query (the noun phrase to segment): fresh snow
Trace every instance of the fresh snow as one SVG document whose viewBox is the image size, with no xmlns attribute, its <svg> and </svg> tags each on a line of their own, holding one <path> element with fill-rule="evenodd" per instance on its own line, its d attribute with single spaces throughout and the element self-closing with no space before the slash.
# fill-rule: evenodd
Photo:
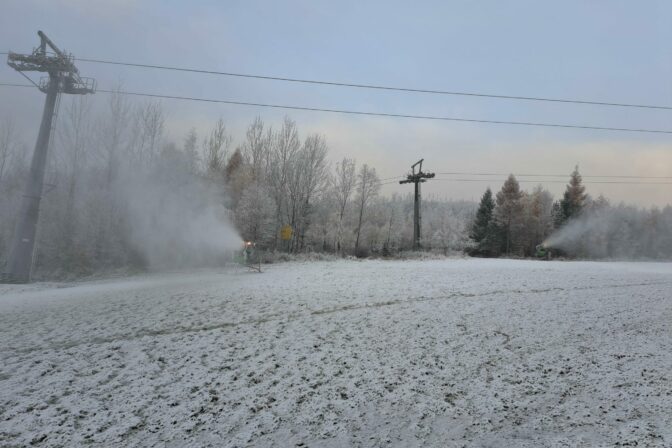
<svg viewBox="0 0 672 448">
<path fill-rule="evenodd" d="M 143 276 L 130 279 L 64 284 L 0 285 L 0 446 L 55 446 L 258 447 L 480 446 L 487 447 L 591 446 L 672 446 L 672 263 L 566 262 L 459 259 L 419 261 L 344 261 L 269 265 L 261 275 L 240 268 Z"/>
</svg>

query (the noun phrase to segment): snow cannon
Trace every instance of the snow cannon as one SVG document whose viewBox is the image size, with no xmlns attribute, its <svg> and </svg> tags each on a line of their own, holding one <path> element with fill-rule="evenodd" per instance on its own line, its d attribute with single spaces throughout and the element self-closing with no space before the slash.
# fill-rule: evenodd
<svg viewBox="0 0 672 448">
<path fill-rule="evenodd" d="M 244 247 L 243 252 L 244 260 L 247 262 L 251 257 L 254 251 L 255 245 L 252 241 L 244 241 Z"/>
<path fill-rule="evenodd" d="M 536 251 L 535 256 L 540 259 L 544 259 L 549 260 L 551 257 L 551 253 L 550 249 L 546 244 L 545 242 L 536 246 Z"/>
<path fill-rule="evenodd" d="M 261 273 L 261 259 L 260 255 L 256 250 L 256 243 L 252 241 L 244 241 L 243 260 L 244 265 L 249 269 Z"/>
</svg>

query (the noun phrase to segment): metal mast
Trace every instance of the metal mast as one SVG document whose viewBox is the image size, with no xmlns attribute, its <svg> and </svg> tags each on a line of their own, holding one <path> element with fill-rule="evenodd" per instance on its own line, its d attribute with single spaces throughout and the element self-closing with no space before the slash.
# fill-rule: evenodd
<svg viewBox="0 0 672 448">
<path fill-rule="evenodd" d="M 411 166 L 412 171 L 411 174 L 407 175 L 407 179 L 399 182 L 400 184 L 413 183 L 415 184 L 414 206 L 414 217 L 413 240 L 413 249 L 418 251 L 421 247 L 421 192 L 420 183 L 426 182 L 426 178 L 433 178 L 436 173 L 426 173 L 422 172 L 422 164 L 424 159 L 422 159 Z M 419 165 L 417 173 L 416 174 L 415 167 Z"/>
<path fill-rule="evenodd" d="M 7 64 L 21 73 L 28 71 L 46 72 L 49 76 L 41 78 L 38 87 L 46 96 L 42 119 L 36 143 L 15 229 L 14 236 L 6 269 L 0 278 L 3 282 L 26 283 L 30 281 L 39 215 L 39 208 L 43 190 L 46 162 L 56 104 L 61 93 L 72 94 L 87 94 L 95 92 L 95 82 L 92 78 L 81 78 L 75 65 L 73 56 L 60 50 L 42 31 L 38 31 L 40 45 L 30 54 L 20 54 L 9 51 Z"/>
</svg>

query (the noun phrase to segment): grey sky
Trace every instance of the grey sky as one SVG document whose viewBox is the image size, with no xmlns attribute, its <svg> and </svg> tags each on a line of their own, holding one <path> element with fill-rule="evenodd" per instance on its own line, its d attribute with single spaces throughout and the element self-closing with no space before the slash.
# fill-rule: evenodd
<svg viewBox="0 0 672 448">
<path fill-rule="evenodd" d="M 0 51 L 28 52 L 37 42 L 36 30 L 41 29 L 75 56 L 292 77 L 488 93 L 672 105 L 672 2 L 603 0 L 551 2 L 511 1 L 362 2 L 275 1 L 3 0 L 0 16 Z M 470 171 L 554 174 L 571 172 L 577 162 L 585 174 L 672 176 L 672 135 L 654 135 L 350 116 L 290 111 L 303 133 L 320 132 L 326 136 L 333 160 L 345 155 L 376 165 L 382 178 L 402 174 L 421 156 L 427 160 L 427 168 L 438 172 Z M 126 89 L 156 93 L 331 108 L 500 120 L 551 122 L 616 127 L 672 129 L 672 112 L 371 91 L 106 66 L 79 62 L 82 75 L 96 77 L 101 88 L 110 88 L 121 80 Z M 203 132 L 222 116 L 239 140 L 247 124 L 258 114 L 269 124 L 278 124 L 286 111 L 163 100 L 168 116 L 169 138 L 180 140 L 192 125 Z M 40 93 L 0 86 L 0 117 L 11 114 L 32 148 L 42 104 Z M 646 205 L 671 203 L 672 185 L 649 186 L 590 184 L 589 193 Z M 488 183 L 436 181 L 426 185 L 425 193 L 456 199 L 477 199 Z M 4 64 L 0 65 L 0 82 L 23 82 L 23 78 Z M 409 190 L 408 186 L 385 186 L 385 192 Z M 563 184 L 544 184 L 558 196 Z M 494 189 L 501 187 L 498 179 L 489 182 Z M 104 102 L 105 94 L 98 94 L 95 102 Z"/>
</svg>

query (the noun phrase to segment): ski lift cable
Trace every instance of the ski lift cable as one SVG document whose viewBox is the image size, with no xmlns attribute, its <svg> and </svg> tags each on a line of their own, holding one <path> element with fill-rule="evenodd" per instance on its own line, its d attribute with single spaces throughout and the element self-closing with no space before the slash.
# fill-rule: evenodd
<svg viewBox="0 0 672 448">
<path fill-rule="evenodd" d="M 130 91 L 97 89 L 98 93 L 117 94 L 150 98 L 170 99 L 184 101 L 189 101 L 235 105 L 242 106 L 268 108 L 286 110 L 292 110 L 362 116 L 375 116 L 380 117 L 438 121 L 445 121 L 469 123 L 512 125 L 531 127 L 542 127 L 620 132 L 637 133 L 672 134 L 672 130 L 661 129 L 627 128 L 557 123 L 531 122 L 519 121 L 493 120 L 470 118 L 393 113 L 326 108 L 253 102 L 197 97 L 193 97 Z"/>
<path fill-rule="evenodd" d="M 278 81 L 285 82 L 353 88 L 386 91 L 440 95 L 460 96 L 523 101 L 563 103 L 610 107 L 672 110 L 672 106 L 665 105 L 639 104 L 578 99 L 556 98 L 515 95 L 492 94 L 477 92 L 454 91 L 422 88 L 417 88 L 348 82 L 341 82 L 322 80 L 275 76 L 211 70 L 183 67 L 128 62 L 91 58 L 77 58 L 78 61 L 83 62 L 139 68 L 164 70 L 233 77 Z"/>
<path fill-rule="evenodd" d="M 609 127 L 555 123 L 530 122 L 480 119 L 426 115 L 405 114 L 338 109 L 289 105 L 250 102 L 242 101 L 169 95 L 155 94 L 140 92 L 109 90 L 97 90 L 103 93 L 118 94 L 154 98 L 161 98 L 178 100 L 228 104 L 244 106 L 306 111 L 366 116 L 375 116 L 397 118 L 403 118 L 424 120 L 461 122 L 526 126 L 582 129 L 623 132 L 666 134 L 672 134 L 672 130 L 629 128 Z"/>
<path fill-rule="evenodd" d="M 336 110 L 319 109 L 288 106 L 270 105 L 222 100 L 171 96 L 109 90 L 99 90 L 99 92 L 108 93 L 114 93 L 138 96 L 144 96 L 186 100 L 190 100 L 222 103 L 275 107 L 305 110 L 334 111 Z M 627 182 L 621 181 L 586 181 L 583 183 L 600 184 L 607 184 L 668 185 L 672 185 L 672 182 L 641 182 L 631 181 Z M 671 177 L 621 176 L 582 176 L 585 177 L 608 178 L 606 177 L 619 178 L 648 179 L 667 179 Z M 489 179 L 476 179 L 436 178 L 432 180 L 460 182 L 489 182 Z M 553 180 L 519 180 L 519 182 L 560 183 L 566 183 L 565 181 Z M 445 172 L 437 174 L 449 174 L 492 175 L 502 175 L 497 173 L 458 173 L 456 172 L 450 173 Z M 27 85 L 21 85 L 5 83 L 0 83 L 0 85 L 6 85 L 22 87 L 34 87 Z M 545 175 L 520 175 L 521 177 L 526 176 L 544 177 Z M 385 182 L 380 186 L 396 183 L 396 181 Z M 380 115 L 376 113 L 354 112 L 360 114 L 369 114 Z M 404 176 L 396 176 L 388 179 L 398 179 Z M 656 132 L 672 133 L 672 131 L 652 131 Z M 560 175 L 546 175 L 546 177 L 555 177 Z M 387 180 L 387 178 L 381 180 Z M 349 113 L 351 112 L 343 111 Z"/>
<path fill-rule="evenodd" d="M 581 178 L 602 178 L 625 179 L 672 179 L 672 176 L 647 176 L 625 175 L 587 175 L 581 174 Z M 509 173 L 499 172 L 501 173 L 483 172 L 437 172 L 438 175 L 452 175 L 475 176 L 508 176 Z M 517 177 L 548 177 L 552 178 L 556 177 L 560 177 L 564 178 L 569 177 L 569 174 L 522 174 L 510 173 L 513 174 Z"/>
<path fill-rule="evenodd" d="M 455 91 L 423 88 L 416 88 L 348 82 L 343 82 L 276 76 L 222 71 L 194 68 L 107 60 L 96 58 L 76 58 L 80 62 L 141 68 L 223 76 L 308 84 L 386 91 L 455 96 L 478 97 L 494 99 L 540 102 L 547 102 L 610 107 L 667 110 L 672 110 L 672 105 L 660 105 L 602 101 L 579 99 L 557 98 L 517 95 L 493 94 L 478 92 Z M 0 55 L 8 55 L 10 52 L 0 52 Z"/>
<path fill-rule="evenodd" d="M 583 181 L 584 184 L 606 184 L 629 185 L 672 185 L 672 182 L 665 182 L 653 181 L 649 182 L 637 181 Z M 499 180 L 489 179 L 456 178 L 435 178 L 429 180 L 432 181 L 465 182 L 505 182 L 506 179 Z M 541 184 L 552 183 L 565 184 L 568 182 L 557 180 L 550 180 L 546 179 L 536 180 L 516 180 L 520 183 L 537 183 Z"/>
</svg>

